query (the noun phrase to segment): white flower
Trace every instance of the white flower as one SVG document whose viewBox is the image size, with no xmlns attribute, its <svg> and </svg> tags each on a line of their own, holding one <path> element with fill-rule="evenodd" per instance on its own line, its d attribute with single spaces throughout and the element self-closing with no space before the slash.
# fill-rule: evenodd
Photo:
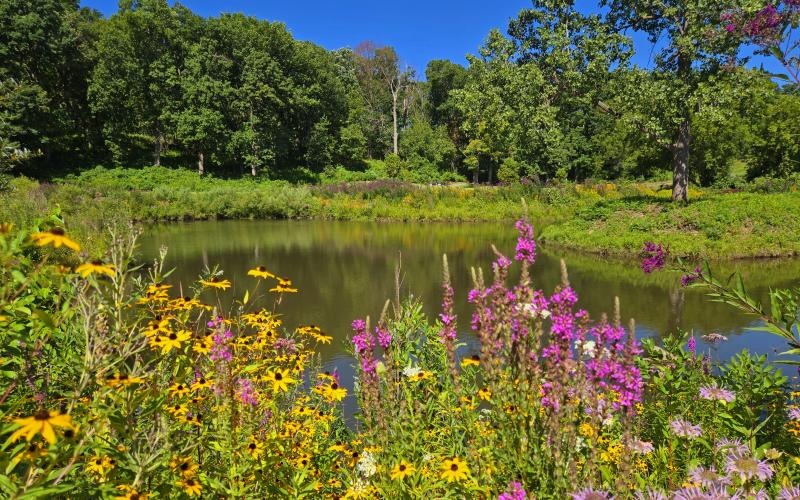
<svg viewBox="0 0 800 500">
<path fill-rule="evenodd" d="M 374 458 L 370 452 L 364 452 L 358 462 L 357 468 L 362 475 L 367 478 L 373 476 L 377 471 L 377 467 Z"/>
<path fill-rule="evenodd" d="M 433 454 L 429 453 L 427 453 L 423 456 L 422 460 L 423 462 L 427 462 L 433 459 L 434 458 Z"/>
<path fill-rule="evenodd" d="M 547 319 L 551 314 L 549 310 L 548 310 L 542 309 L 544 310 L 539 311 L 539 316 L 544 319 Z"/>
<path fill-rule="evenodd" d="M 422 368 L 409 366 L 403 369 L 403 375 L 410 378 L 417 376 L 422 370 L 420 369 Z"/>
<path fill-rule="evenodd" d="M 575 348 L 580 351 L 582 346 L 582 353 L 591 358 L 595 358 L 596 342 L 592 340 L 587 340 L 582 342 L 579 340 L 575 340 Z"/>
</svg>

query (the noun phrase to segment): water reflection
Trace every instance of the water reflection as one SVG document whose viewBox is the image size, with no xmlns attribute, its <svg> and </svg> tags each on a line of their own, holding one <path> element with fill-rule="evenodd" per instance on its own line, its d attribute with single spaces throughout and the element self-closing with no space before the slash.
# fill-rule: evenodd
<svg viewBox="0 0 800 500">
<path fill-rule="evenodd" d="M 170 282 L 187 288 L 205 266 L 219 265 L 234 285 L 224 296 L 241 298 L 246 287 L 255 283 L 245 272 L 259 264 L 292 280 L 301 293 L 285 297 L 280 308 L 288 328 L 310 323 L 318 324 L 335 337 L 332 345 L 322 346 L 322 358 L 329 367 L 337 367 L 349 381 L 352 363 L 343 350 L 352 320 L 358 317 L 379 315 L 385 300 L 394 296 L 394 268 L 402 262 L 402 293 L 422 298 L 427 313 L 437 313 L 441 296 L 439 288 L 442 253 L 447 253 L 457 297 L 456 309 L 466 339 L 470 312 L 466 299 L 470 266 L 482 266 L 487 270 L 493 258 L 491 244 L 512 255 L 516 235 L 510 224 L 425 224 L 312 221 L 211 221 L 149 227 L 141 241 L 141 254 L 151 260 L 162 244 L 169 247 L 167 267 L 178 267 Z M 749 331 L 756 323 L 725 305 L 709 302 L 698 290 L 682 290 L 674 273 L 642 274 L 635 262 L 606 261 L 598 257 L 542 250 L 532 272 L 536 286 L 550 292 L 559 281 L 559 256 L 567 261 L 571 282 L 580 297 L 579 304 L 595 317 L 612 308 L 614 296 L 620 296 L 623 318 L 635 318 L 639 336 L 664 336 L 679 329 L 693 330 L 698 336 L 716 331 L 729 337 L 716 354 L 724 359 L 742 348 L 769 354 L 784 347 L 781 340 L 766 334 Z M 755 294 L 763 298 L 769 287 L 783 287 L 799 282 L 800 260 L 726 263 L 717 265 L 720 277 L 738 269 L 744 273 Z"/>
</svg>

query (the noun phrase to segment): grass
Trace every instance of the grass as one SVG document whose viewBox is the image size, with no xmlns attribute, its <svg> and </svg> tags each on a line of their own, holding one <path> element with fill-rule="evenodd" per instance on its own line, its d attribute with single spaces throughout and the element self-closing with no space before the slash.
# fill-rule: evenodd
<svg viewBox="0 0 800 500">
<path fill-rule="evenodd" d="M 474 187 L 467 185 L 427 186 L 392 180 L 335 183 L 315 186 L 294 185 L 284 181 L 198 177 L 193 171 L 158 167 L 139 169 L 105 169 L 100 167 L 44 184 L 23 177 L 12 179 L 8 190 L 0 193 L 0 220 L 26 226 L 49 213 L 61 212 L 71 232 L 88 248 L 102 248 L 103 228 L 111 222 L 129 220 L 146 223 L 164 221 L 219 219 L 310 219 L 420 221 L 508 221 L 519 217 L 523 211 L 521 200 L 525 199 L 531 218 L 537 223 L 541 244 L 592 253 L 628 257 L 638 254 L 645 241 L 656 241 L 668 246 L 672 255 L 715 259 L 795 256 L 800 254 L 800 193 L 752 193 L 691 190 L 689 205 L 671 204 L 668 192 L 657 183 L 621 184 L 603 183 L 546 187 Z"/>
</svg>

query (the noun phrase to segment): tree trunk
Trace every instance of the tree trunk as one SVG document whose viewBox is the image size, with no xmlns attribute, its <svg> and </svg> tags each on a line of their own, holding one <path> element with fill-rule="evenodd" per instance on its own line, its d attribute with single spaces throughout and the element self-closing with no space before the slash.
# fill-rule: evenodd
<svg viewBox="0 0 800 500">
<path fill-rule="evenodd" d="M 473 178 L 473 184 L 476 185 L 478 184 L 479 180 L 480 161 L 478 160 L 476 163 Z"/>
<path fill-rule="evenodd" d="M 204 155 L 202 152 L 198 152 L 198 163 L 197 161 L 198 168 L 198 172 L 201 177 L 204 173 Z"/>
<path fill-rule="evenodd" d="M 251 163 L 251 176 L 253 176 L 253 177 L 257 176 L 257 166 L 254 162 L 252 165 Z"/>
<path fill-rule="evenodd" d="M 493 181 L 492 182 L 493 176 L 493 163 L 491 162 L 489 163 L 488 172 L 488 184 L 491 185 Z"/>
<path fill-rule="evenodd" d="M 689 119 L 686 117 L 680 125 L 678 133 L 678 137 L 672 148 L 672 166 L 673 172 L 672 195 L 672 200 L 686 202 L 688 198 L 688 166 L 690 153 L 691 129 Z"/>
<path fill-rule="evenodd" d="M 397 94 L 393 93 L 392 107 L 393 127 L 393 153 L 397 155 L 398 154 L 398 136 L 397 103 Z"/>
<path fill-rule="evenodd" d="M 154 166 L 160 166 L 160 160 L 162 151 L 162 147 L 163 137 L 159 132 L 156 137 L 154 143 L 154 150 L 153 154 L 154 160 Z"/>
</svg>

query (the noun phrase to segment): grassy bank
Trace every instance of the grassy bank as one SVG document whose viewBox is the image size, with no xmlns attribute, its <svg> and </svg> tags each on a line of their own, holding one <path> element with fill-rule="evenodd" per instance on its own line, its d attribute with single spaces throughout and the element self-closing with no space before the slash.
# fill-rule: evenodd
<svg viewBox="0 0 800 500">
<path fill-rule="evenodd" d="M 521 199 L 525 199 L 531 216 L 537 223 L 542 244 L 608 255 L 629 256 L 637 254 L 646 240 L 666 244 L 674 255 L 715 258 L 794 256 L 800 254 L 800 193 L 728 193 L 709 191 L 692 191 L 692 202 L 686 206 L 670 203 L 668 193 L 657 185 L 641 184 L 616 185 L 604 183 L 592 185 L 477 187 L 467 185 L 425 186 L 387 180 L 306 186 L 267 180 L 201 178 L 191 171 L 153 167 L 142 169 L 96 169 L 46 184 L 24 178 L 14 178 L 7 190 L 0 192 L 0 221 L 10 221 L 22 226 L 30 225 L 36 218 L 60 210 L 73 234 L 90 248 L 102 247 L 102 228 L 117 220 L 145 222 L 216 219 L 270 218 L 420 221 L 507 221 L 522 215 Z"/>
</svg>

